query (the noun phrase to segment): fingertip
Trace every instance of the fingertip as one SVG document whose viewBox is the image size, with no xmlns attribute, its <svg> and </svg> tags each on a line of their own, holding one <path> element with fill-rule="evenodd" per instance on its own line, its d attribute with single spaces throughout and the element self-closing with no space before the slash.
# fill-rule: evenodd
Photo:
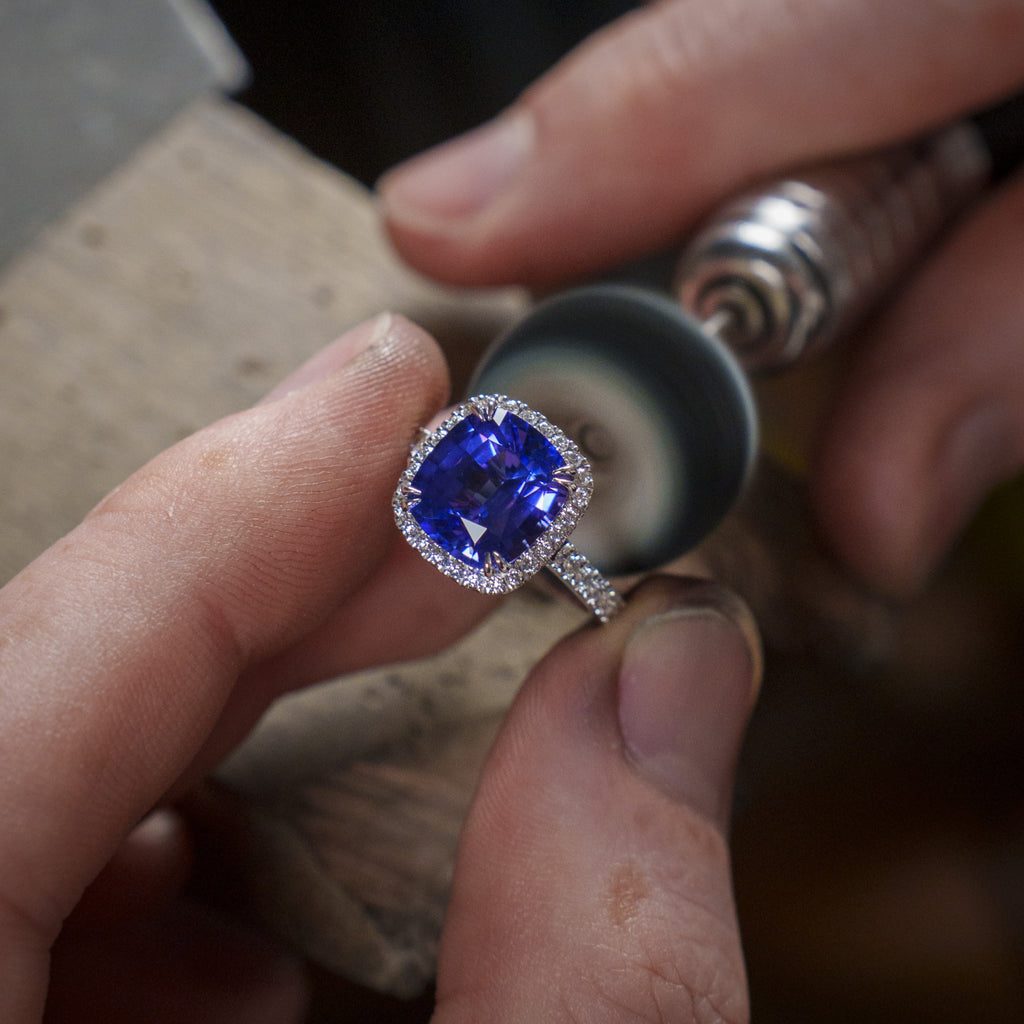
<svg viewBox="0 0 1024 1024">
<path fill-rule="evenodd" d="M 732 794 L 732 777 L 742 737 L 759 689 L 762 670 L 761 644 L 755 620 L 746 605 L 732 592 L 711 581 L 660 576 L 647 579 L 629 595 L 625 609 L 602 626 L 592 622 L 557 645 L 531 674 L 514 705 L 507 724 L 510 751 L 535 746 L 534 763 L 540 780 L 555 795 L 562 787 L 575 788 L 582 806 L 611 779 L 625 780 L 626 789 L 637 787 L 724 827 Z M 523 766 L 509 766 L 508 778 Z"/>
<path fill-rule="evenodd" d="M 440 405 L 447 395 L 449 384 L 447 364 L 441 349 L 429 333 L 402 315 L 384 311 L 377 316 L 356 324 L 297 368 L 262 398 L 259 404 L 269 404 L 297 393 L 338 373 L 360 358 L 375 360 L 386 363 L 410 365 L 414 376 L 423 383 L 429 406 Z"/>
<path fill-rule="evenodd" d="M 376 184 L 376 194 L 382 215 L 388 223 L 411 232 L 433 234 L 447 232 L 453 222 L 465 221 L 495 202 L 530 155 L 535 133 L 533 120 L 528 111 L 519 106 L 476 128 L 414 157 L 385 173 Z"/>
<path fill-rule="evenodd" d="M 334 341 L 316 353 L 281 381 L 262 398 L 259 404 L 266 404 L 276 401 L 330 376 L 345 367 L 362 352 L 374 344 L 389 328 L 392 318 L 390 313 L 386 312 L 355 325 L 345 332 Z"/>
<path fill-rule="evenodd" d="M 760 644 L 752 617 L 745 607 L 724 590 L 708 588 L 696 602 L 691 594 L 686 602 L 642 620 L 632 631 L 624 651 L 618 676 L 617 712 L 628 761 L 633 768 L 673 798 L 725 828 L 731 807 L 733 776 L 741 742 L 761 679 Z"/>
<path fill-rule="evenodd" d="M 388 314 L 386 325 L 379 330 L 376 345 L 370 350 L 389 372 L 393 366 L 400 366 L 405 370 L 407 378 L 420 388 L 422 395 L 420 423 L 425 421 L 447 402 L 451 386 L 448 362 L 438 342 L 422 327 L 400 314 Z"/>
</svg>

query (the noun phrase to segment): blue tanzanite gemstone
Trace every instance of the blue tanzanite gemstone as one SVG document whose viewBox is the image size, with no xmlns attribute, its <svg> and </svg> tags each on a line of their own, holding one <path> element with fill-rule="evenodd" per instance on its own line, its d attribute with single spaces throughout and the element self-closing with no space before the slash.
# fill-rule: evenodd
<svg viewBox="0 0 1024 1024">
<path fill-rule="evenodd" d="M 427 535 L 445 551 L 476 569 L 484 566 L 490 553 L 510 563 L 525 552 L 551 525 L 568 498 L 568 488 L 553 477 L 566 463 L 552 443 L 538 430 L 515 415 L 499 408 L 489 420 L 473 412 L 451 429 L 426 458 L 411 483 L 420 493 L 411 513 Z"/>
</svg>

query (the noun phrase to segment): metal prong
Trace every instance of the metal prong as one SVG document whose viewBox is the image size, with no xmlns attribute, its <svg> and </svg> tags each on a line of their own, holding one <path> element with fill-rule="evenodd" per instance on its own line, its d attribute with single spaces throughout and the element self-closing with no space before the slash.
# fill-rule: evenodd
<svg viewBox="0 0 1024 1024">
<path fill-rule="evenodd" d="M 401 493 L 400 503 L 403 510 L 408 511 L 416 505 L 421 500 L 422 492 L 411 485 L 407 485 L 403 489 Z"/>
<path fill-rule="evenodd" d="M 499 554 L 495 552 L 488 552 L 485 558 L 484 567 L 484 573 L 489 579 L 496 574 L 503 574 L 507 572 L 510 567 L 506 560 Z"/>
<path fill-rule="evenodd" d="M 478 417 L 484 420 L 488 420 L 492 418 L 495 406 L 493 400 L 480 398 L 472 400 L 469 407 L 471 413 L 475 413 Z"/>
<path fill-rule="evenodd" d="M 572 488 L 575 484 L 580 467 L 578 462 L 567 460 L 564 464 L 555 471 L 552 476 L 552 480 L 556 483 L 568 488 Z"/>
</svg>

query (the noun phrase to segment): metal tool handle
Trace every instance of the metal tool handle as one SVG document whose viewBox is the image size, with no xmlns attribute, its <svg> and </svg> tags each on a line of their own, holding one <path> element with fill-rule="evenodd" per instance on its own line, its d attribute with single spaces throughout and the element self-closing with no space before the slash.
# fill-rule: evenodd
<svg viewBox="0 0 1024 1024">
<path fill-rule="evenodd" d="M 976 125 L 965 121 L 923 140 L 867 156 L 817 168 L 764 186 L 729 201 L 698 233 L 680 261 L 677 290 L 683 306 L 705 322 L 705 328 L 727 342 L 748 369 L 778 368 L 822 348 L 849 329 L 888 290 L 933 237 L 988 181 L 992 157 Z"/>
</svg>

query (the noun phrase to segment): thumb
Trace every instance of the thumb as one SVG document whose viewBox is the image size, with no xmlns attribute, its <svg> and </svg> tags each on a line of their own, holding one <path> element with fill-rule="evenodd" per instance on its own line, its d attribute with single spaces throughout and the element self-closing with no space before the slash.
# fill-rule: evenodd
<svg viewBox="0 0 1024 1024">
<path fill-rule="evenodd" d="M 779 169 L 832 154 L 859 150 L 917 133 L 1010 91 L 1019 83 L 1024 16 L 1020 5 L 993 0 L 953 4 L 897 4 L 884 0 L 810 4 L 779 0 L 665 0 L 644 6 L 597 33 L 530 88 L 508 112 L 479 129 L 419 157 L 386 175 L 378 187 L 389 232 L 402 255 L 422 272 L 457 283 L 546 285 L 597 270 L 675 241 L 703 209 L 738 186 Z"/>
<path fill-rule="evenodd" d="M 463 834 L 441 951 L 435 1024 L 484 1020 L 497 1021 L 746 1020 L 747 1010 L 745 976 L 731 890 L 726 832 L 734 766 L 758 679 L 760 662 L 753 624 L 737 600 L 714 584 L 663 580 L 646 582 L 633 596 L 626 611 L 607 626 L 587 629 L 559 645 L 536 669 L 514 704 L 493 751 Z"/>
</svg>

